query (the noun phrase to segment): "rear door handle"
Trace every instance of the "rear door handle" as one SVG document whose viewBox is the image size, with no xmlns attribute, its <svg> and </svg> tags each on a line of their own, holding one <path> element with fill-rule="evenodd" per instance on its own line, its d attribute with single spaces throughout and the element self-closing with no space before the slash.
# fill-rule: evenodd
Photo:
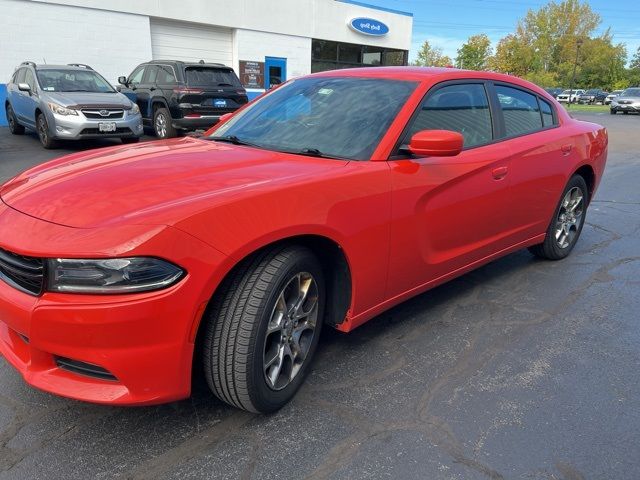
<svg viewBox="0 0 640 480">
<path fill-rule="evenodd" d="M 561 147 L 561 151 L 563 152 L 564 156 L 566 156 L 570 154 L 572 150 L 573 146 L 572 144 L 566 144 Z"/>
<path fill-rule="evenodd" d="M 500 166 L 502 167 L 497 167 L 492 170 L 492 175 L 495 180 L 500 180 L 504 178 L 507 175 L 508 171 L 508 167 L 504 166 Z"/>
</svg>

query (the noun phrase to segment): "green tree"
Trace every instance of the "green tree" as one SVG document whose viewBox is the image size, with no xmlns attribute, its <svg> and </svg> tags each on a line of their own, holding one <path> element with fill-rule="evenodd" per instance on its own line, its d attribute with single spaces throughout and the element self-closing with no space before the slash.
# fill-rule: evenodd
<svg viewBox="0 0 640 480">
<path fill-rule="evenodd" d="M 443 55 L 441 48 L 432 46 L 426 39 L 417 55 L 417 58 L 413 65 L 420 66 L 425 66 L 446 67 L 452 65 L 452 61 L 450 57 Z"/>
<path fill-rule="evenodd" d="M 630 66 L 631 69 L 640 69 L 640 47 L 638 47 L 638 48 L 634 54 L 631 61 Z"/>
<path fill-rule="evenodd" d="M 459 68 L 473 70 L 483 70 L 489 67 L 489 60 L 492 54 L 491 42 L 486 34 L 480 34 L 478 35 L 474 35 L 468 38 L 467 42 L 463 44 L 457 52 L 456 65 Z"/>
</svg>

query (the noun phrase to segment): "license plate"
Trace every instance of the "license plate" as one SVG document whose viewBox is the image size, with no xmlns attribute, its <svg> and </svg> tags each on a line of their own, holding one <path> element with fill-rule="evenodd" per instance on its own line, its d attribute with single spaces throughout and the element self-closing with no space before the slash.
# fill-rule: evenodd
<svg viewBox="0 0 640 480">
<path fill-rule="evenodd" d="M 98 125 L 99 132 L 115 132 L 116 130 L 116 122 L 100 122 Z"/>
</svg>

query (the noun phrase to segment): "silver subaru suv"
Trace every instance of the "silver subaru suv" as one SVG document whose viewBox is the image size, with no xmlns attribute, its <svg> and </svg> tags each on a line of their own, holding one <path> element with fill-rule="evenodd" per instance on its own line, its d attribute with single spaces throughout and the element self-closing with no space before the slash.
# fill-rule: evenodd
<svg viewBox="0 0 640 480">
<path fill-rule="evenodd" d="M 32 62 L 23 62 L 16 70 L 7 85 L 6 114 L 11 134 L 23 134 L 26 127 L 36 131 L 44 148 L 56 148 L 59 139 L 119 138 L 125 143 L 136 143 L 143 133 L 142 120 L 138 106 L 116 90 L 100 75 L 87 65 L 81 64 L 57 65 L 37 65 Z"/>
</svg>

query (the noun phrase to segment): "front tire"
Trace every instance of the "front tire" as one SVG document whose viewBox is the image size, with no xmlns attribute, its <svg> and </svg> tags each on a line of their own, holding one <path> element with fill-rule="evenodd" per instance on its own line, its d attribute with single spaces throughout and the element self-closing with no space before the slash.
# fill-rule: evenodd
<svg viewBox="0 0 640 480">
<path fill-rule="evenodd" d="M 543 243 L 529 247 L 529 251 L 535 256 L 550 260 L 558 260 L 568 257 L 578 240 L 584 225 L 589 197 L 587 185 L 583 177 L 575 174 L 570 180 L 565 188 L 548 229 Z"/>
<path fill-rule="evenodd" d="M 617 113 L 617 111 L 613 109 L 610 109 L 610 114 L 612 115 L 616 115 Z"/>
<path fill-rule="evenodd" d="M 324 312 L 325 290 L 322 268 L 311 251 L 301 246 L 279 246 L 262 252 L 242 264 L 225 280 L 207 315 L 202 346 L 205 377 L 212 391 L 218 398 L 235 407 L 258 413 L 268 413 L 278 410 L 292 398 L 303 382 L 318 344 Z"/>
<path fill-rule="evenodd" d="M 25 127 L 19 124 L 16 117 L 11 105 L 7 103 L 6 108 L 6 115 L 8 122 L 10 132 L 14 135 L 21 135 L 25 133 Z"/>
<path fill-rule="evenodd" d="M 58 144 L 56 140 L 51 137 L 49 130 L 48 124 L 46 118 L 44 114 L 40 113 L 37 117 L 36 121 L 36 125 L 38 136 L 42 145 L 46 149 L 52 149 L 57 148 Z"/>
<path fill-rule="evenodd" d="M 171 116 L 169 110 L 163 107 L 160 107 L 155 110 L 153 118 L 153 124 L 155 133 L 158 138 L 163 139 L 171 138 L 176 137 L 177 133 L 171 122 Z"/>
</svg>

